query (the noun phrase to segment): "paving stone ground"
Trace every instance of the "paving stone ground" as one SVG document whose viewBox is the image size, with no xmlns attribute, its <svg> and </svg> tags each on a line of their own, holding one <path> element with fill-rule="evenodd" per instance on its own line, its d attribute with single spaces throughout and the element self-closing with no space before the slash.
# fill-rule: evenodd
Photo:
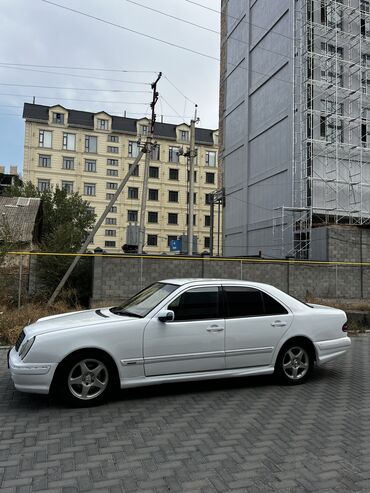
<svg viewBox="0 0 370 493">
<path fill-rule="evenodd" d="M 55 403 L 46 396 L 23 394 L 15 391 L 6 367 L 6 351 L 0 350 L 0 493 L 57 492 L 138 492 L 142 493 L 213 492 L 370 492 L 370 336 L 354 337 L 352 349 L 347 355 L 316 370 L 312 379 L 302 387 L 277 386 L 271 377 L 240 379 L 152 387 L 120 392 L 112 401 L 102 406 L 86 409 L 71 409 Z"/>
</svg>

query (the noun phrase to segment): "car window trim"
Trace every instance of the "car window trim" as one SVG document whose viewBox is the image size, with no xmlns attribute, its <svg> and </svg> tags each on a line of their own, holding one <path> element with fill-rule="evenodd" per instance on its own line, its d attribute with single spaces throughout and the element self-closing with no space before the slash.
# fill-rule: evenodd
<svg viewBox="0 0 370 493">
<path fill-rule="evenodd" d="M 207 284 L 209 285 L 195 286 L 188 286 L 188 289 L 185 289 L 178 294 L 178 297 L 193 289 L 210 288 L 218 288 L 218 316 L 210 318 L 198 318 L 183 320 L 178 320 L 174 319 L 173 321 L 165 322 L 170 324 L 179 323 L 209 321 L 216 320 L 225 319 L 225 310 L 223 298 L 223 293 L 222 286 L 218 284 Z M 166 306 L 167 309 L 170 310 L 169 305 L 178 298 L 176 296 L 171 300 L 170 300 Z"/>
</svg>

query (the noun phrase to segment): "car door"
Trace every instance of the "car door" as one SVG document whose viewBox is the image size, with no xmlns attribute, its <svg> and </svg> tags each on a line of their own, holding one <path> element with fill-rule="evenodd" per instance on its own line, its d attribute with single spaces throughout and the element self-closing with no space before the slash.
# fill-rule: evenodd
<svg viewBox="0 0 370 493">
<path fill-rule="evenodd" d="M 292 323 L 293 317 L 292 313 L 280 302 L 265 292 L 251 287 L 237 286 L 223 286 L 225 302 L 225 319 L 226 325 L 225 352 L 226 368 L 235 368 L 265 366 L 271 364 L 274 349 Z"/>
<path fill-rule="evenodd" d="M 221 286 L 203 286 L 185 290 L 165 307 L 174 312 L 174 320 L 169 322 L 161 322 L 156 315 L 150 321 L 144 330 L 144 361 L 145 375 L 150 376 L 220 370 L 225 369 L 224 336 L 225 322 L 220 301 L 222 297 Z"/>
</svg>

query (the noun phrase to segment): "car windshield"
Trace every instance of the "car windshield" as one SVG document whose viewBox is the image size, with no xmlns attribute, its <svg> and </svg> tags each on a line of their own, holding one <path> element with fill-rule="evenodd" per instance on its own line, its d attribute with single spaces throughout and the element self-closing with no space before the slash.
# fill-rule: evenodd
<svg viewBox="0 0 370 493">
<path fill-rule="evenodd" d="M 110 311 L 115 314 L 140 317 L 144 317 L 170 294 L 178 288 L 178 285 L 157 282 L 149 286 L 135 295 L 127 301 L 119 306 L 111 308 Z"/>
</svg>

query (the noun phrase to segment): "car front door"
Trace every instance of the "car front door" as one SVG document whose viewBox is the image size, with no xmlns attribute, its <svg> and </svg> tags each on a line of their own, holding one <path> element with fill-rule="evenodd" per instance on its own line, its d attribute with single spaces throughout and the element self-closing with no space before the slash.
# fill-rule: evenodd
<svg viewBox="0 0 370 493">
<path fill-rule="evenodd" d="M 239 286 L 224 286 L 226 327 L 225 349 L 226 369 L 235 368 L 265 366 L 271 364 L 273 352 L 280 339 L 291 325 L 294 316 L 281 303 L 266 293 L 254 288 Z"/>
<path fill-rule="evenodd" d="M 146 376 L 154 376 L 183 373 L 220 370 L 225 368 L 224 337 L 225 322 L 222 311 L 222 294 L 220 286 L 205 286 L 203 287 L 191 288 L 178 295 L 165 309 L 174 311 L 174 320 L 165 322 L 159 321 L 158 316 L 154 316 L 145 328 L 144 337 L 144 364 Z"/>
</svg>

